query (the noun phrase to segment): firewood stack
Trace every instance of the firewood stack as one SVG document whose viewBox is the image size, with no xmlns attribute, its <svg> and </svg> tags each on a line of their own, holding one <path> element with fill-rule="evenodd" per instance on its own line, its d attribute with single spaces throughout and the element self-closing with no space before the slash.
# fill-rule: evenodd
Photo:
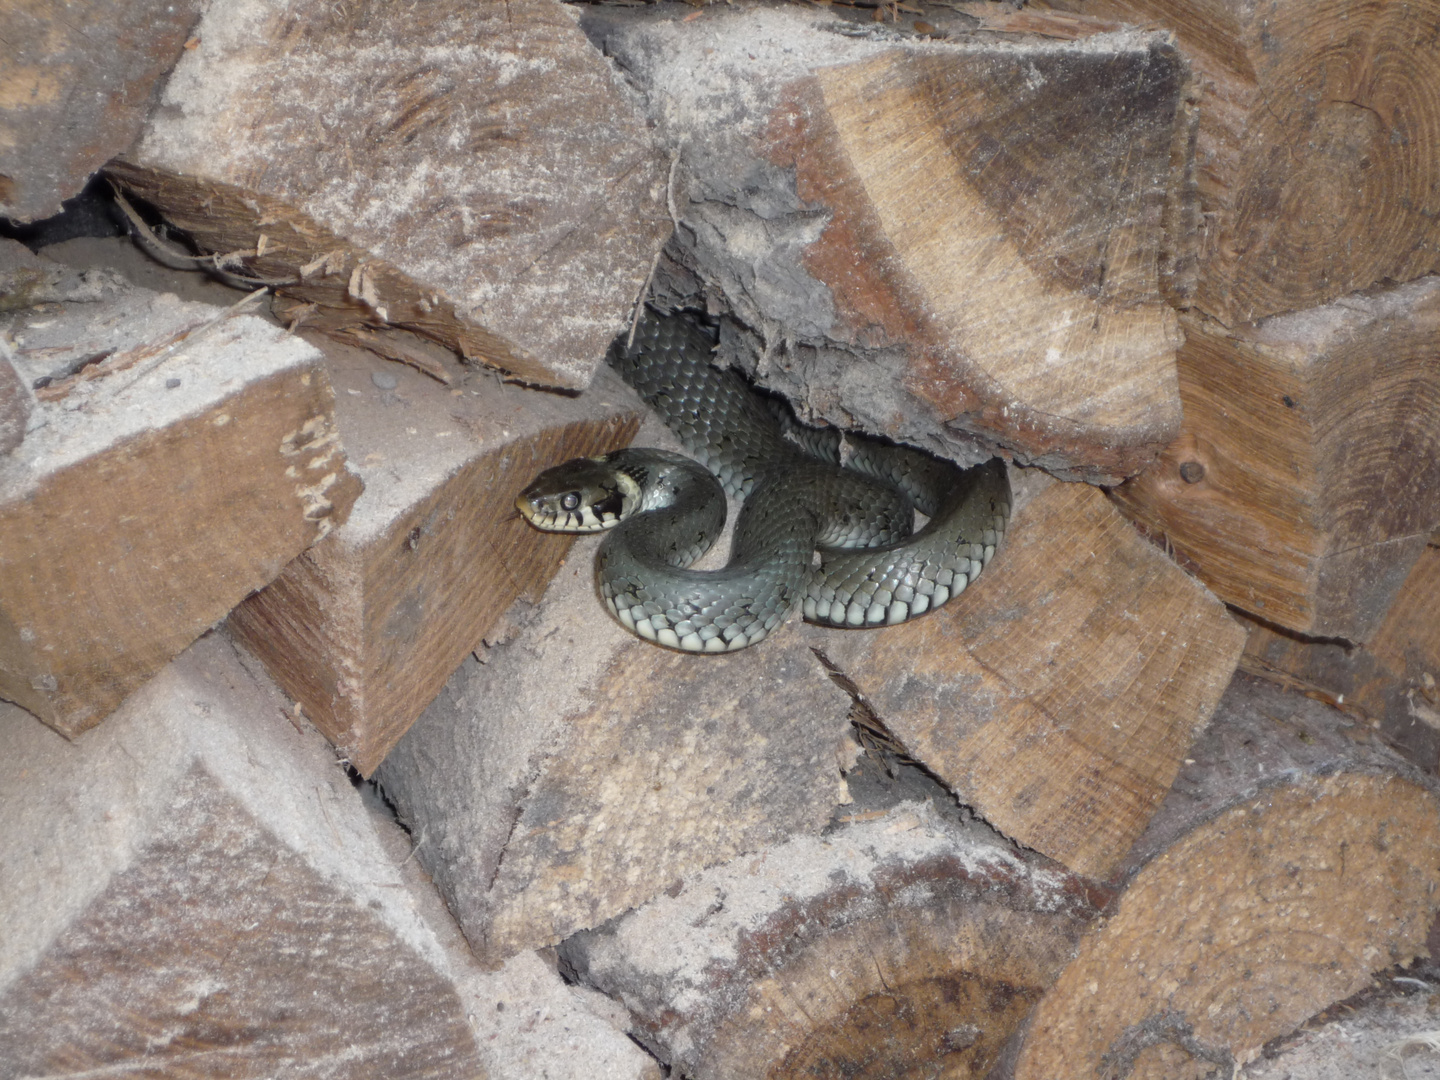
<svg viewBox="0 0 1440 1080">
<path fill-rule="evenodd" d="M 14 239 L 0 239 L 0 699 L 0 1074 L 442 1077 L 1269 1077 L 1299 1042 L 1374 1011 L 1377 979 L 1424 992 L 1440 894 L 1440 142 L 1440 4 L 1212 0 L 568 6 L 555 1 L 120 3 L 0 10 L 0 210 Z M 1005 544 L 977 583 L 936 613 L 884 631 L 836 631 L 792 621 L 757 647 L 717 657 L 670 652 L 625 633 L 596 599 L 590 540 L 535 533 L 512 510 L 515 494 L 543 467 L 632 443 L 679 447 L 602 360 L 645 299 L 714 319 L 721 362 L 789 401 L 802 421 L 883 435 L 966 465 L 1004 456 L 1016 501 Z M 87 185 L 107 224 L 59 244 L 49 217 Z"/>
</svg>

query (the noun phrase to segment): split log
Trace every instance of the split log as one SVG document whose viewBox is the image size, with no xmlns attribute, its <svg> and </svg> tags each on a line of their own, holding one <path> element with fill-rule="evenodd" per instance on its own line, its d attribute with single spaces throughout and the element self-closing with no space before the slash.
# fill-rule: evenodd
<svg viewBox="0 0 1440 1080">
<path fill-rule="evenodd" d="M 1114 881 L 1125 888 L 1032 1015 L 1011 1059 L 1016 1080 L 1094 1075 L 1172 1079 L 1231 1076 L 1233 1068 L 1253 1059 L 1268 1040 L 1291 1031 L 1308 1016 L 1370 984 L 1372 972 L 1425 954 L 1427 934 L 1440 904 L 1440 786 L 1324 705 L 1241 674 L 1232 685 L 1163 806 Z"/>
<path fill-rule="evenodd" d="M 1174 369 L 1176 317 L 1160 296 L 1160 270 L 1167 202 L 1184 204 L 1189 131 L 1185 92 L 1187 69 L 1168 35 L 1132 31 L 1096 34 L 1078 40 L 956 32 L 941 43 L 836 22 L 835 8 L 708 9 L 696 18 L 660 5 L 639 11 L 602 6 L 586 13 L 586 27 L 648 95 L 651 113 L 678 156 L 687 196 L 676 200 L 681 226 L 656 279 L 664 299 L 732 313 L 740 330 L 722 340 L 721 353 L 737 364 L 753 353 L 758 381 L 803 403 L 802 411 L 964 461 L 976 460 L 971 436 L 1045 468 L 1109 482 L 1140 470 L 1172 439 L 1181 419 Z"/>
<path fill-rule="evenodd" d="M 1196 306 L 1229 326 L 1319 304 L 1387 280 L 1406 281 L 1440 269 L 1440 5 L 1430 0 L 1400 5 L 1285 0 L 1260 6 L 1241 0 L 1048 0 L 1048 6 L 1171 29 L 1200 76 L 1202 96 L 1196 146 L 1196 174 L 1205 225 Z"/>
<path fill-rule="evenodd" d="M 0 166 L 0 216 L 28 223 L 60 213 L 62 202 L 78 194 L 95 171 L 130 144 L 141 130 L 158 84 L 180 56 L 203 5 L 197 0 L 74 0 L 63 5 L 22 3 L 0 5 L 0 38 L 5 48 L 5 69 L 0 75 L 0 147 L 5 148 Z"/>
<path fill-rule="evenodd" d="M 197 30 L 201 45 L 184 56 L 165 88 L 161 106 L 126 159 L 111 166 L 109 174 L 234 271 L 282 283 L 280 291 L 297 302 L 290 319 L 329 329 L 405 327 L 528 383 L 584 388 L 626 318 L 670 225 L 663 165 L 624 87 L 576 27 L 574 13 L 556 0 L 516 0 L 503 4 L 441 0 L 416 7 L 246 0 L 209 13 Z"/>
<path fill-rule="evenodd" d="M 450 960 L 418 916 L 397 870 L 378 844 L 369 816 L 322 738 L 290 726 L 275 688 L 256 681 L 223 635 L 204 638 L 127 701 L 107 725 L 69 744 L 17 708 L 0 704 L 0 802 L 7 816 L 0 845 L 0 1055 L 6 1075 L 185 1075 L 413 1078 L 483 1074 L 461 999 L 448 973 Z"/>
<path fill-rule="evenodd" d="M 230 626 L 362 776 L 368 776 L 517 597 L 538 598 L 564 558 L 572 537 L 534 531 L 514 511 L 514 495 L 541 470 L 572 457 L 604 453 L 629 443 L 639 422 L 640 403 L 607 367 L 582 400 L 504 388 L 494 379 L 477 379 L 454 391 L 424 375 L 316 335 L 336 395 L 336 428 L 366 485 L 347 522 L 289 565 L 272 585 L 248 598 L 231 616 Z M 463 377 L 454 360 L 431 354 L 427 361 L 457 385 Z"/>
<path fill-rule="evenodd" d="M 1440 535 L 1436 534 L 1418 559 L 1374 635 L 1362 645 L 1300 638 L 1261 624 L 1252 624 L 1241 664 L 1245 670 L 1339 707 L 1362 723 L 1372 726 L 1388 744 L 1425 770 L 1440 769 L 1440 635 Z"/>
<path fill-rule="evenodd" d="M 129 287 L 117 278 L 97 273 L 78 276 L 74 296 L 95 302 L 21 311 L 3 328 L 17 369 L 38 398 L 25 442 L 0 461 L 0 695 L 24 707 L 71 737 L 100 722 L 129 694 L 252 591 L 270 582 L 292 558 L 344 521 L 361 488 L 335 435 L 333 393 L 317 351 L 258 318 Z"/>
<path fill-rule="evenodd" d="M 508 630 L 466 663 L 376 771 L 376 779 L 419 841 L 417 856 L 433 876 L 479 958 L 491 964 L 525 949 L 547 946 L 622 913 L 709 864 L 824 826 L 844 792 L 839 767 L 848 728 L 849 698 L 829 680 L 800 635 L 776 631 L 761 647 L 715 657 L 671 652 L 629 635 L 605 611 L 594 590 L 593 537 L 579 541 L 538 605 L 516 604 Z M 639 440 L 644 445 L 674 445 L 648 424 Z"/>
<path fill-rule="evenodd" d="M 1186 418 L 1180 435 L 1153 468 L 1115 491 L 1119 506 L 1160 539 L 1225 601 L 1265 621 L 1307 635 L 1366 641 L 1373 635 L 1440 517 L 1440 276 L 1427 278 L 1231 330 L 1195 312 L 1184 319 L 1187 340 L 1178 357 Z"/>
<path fill-rule="evenodd" d="M 771 846 L 700 874 L 599 930 L 577 935 L 560 946 L 561 958 L 579 978 L 622 1000 L 635 1019 L 637 1036 L 680 1075 L 705 1078 L 846 1076 L 893 1079 L 941 1076 L 984 1076 L 1010 1033 L 1055 978 L 1095 910 L 1083 881 L 1020 856 L 985 830 L 945 822 L 928 809 L 909 803 L 871 821 Z"/>
<path fill-rule="evenodd" d="M 553 955 L 548 961 L 535 951 L 518 953 L 499 970 L 475 976 L 462 984 L 462 994 L 472 1009 L 469 1015 L 489 1080 L 663 1080 L 659 1063 L 626 1035 L 630 1019 L 621 1005 L 596 991 L 566 982 L 556 970 Z"/>
<path fill-rule="evenodd" d="M 905 750 L 1001 832 L 1083 874 L 1103 877 L 1123 858 L 1165 796 L 1195 735 L 1205 726 L 1236 666 L 1245 634 L 1213 596 L 1134 532 L 1100 492 L 1086 485 L 1052 483 L 1018 504 L 1001 552 L 965 595 L 926 617 L 877 633 L 816 634 L 815 647 Z"/>
</svg>

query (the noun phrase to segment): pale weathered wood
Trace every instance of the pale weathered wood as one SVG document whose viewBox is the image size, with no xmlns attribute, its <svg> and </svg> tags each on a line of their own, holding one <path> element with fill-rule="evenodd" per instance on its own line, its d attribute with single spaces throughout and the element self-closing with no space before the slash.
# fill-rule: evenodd
<svg viewBox="0 0 1440 1080">
<path fill-rule="evenodd" d="M 984 1077 L 1007 1037 L 1069 959 L 1079 933 L 1094 916 L 1092 895 L 1081 878 L 1043 868 L 978 827 L 964 828 L 910 802 L 869 821 L 770 846 L 689 878 L 601 930 L 577 935 L 561 945 L 561 956 L 582 981 L 600 987 L 629 1007 L 641 1037 L 678 1073 L 701 1080 L 748 1077 L 786 1078 L 846 1076 L 892 1080 L 937 1076 Z"/>
<path fill-rule="evenodd" d="M 1408 968 L 1396 967 L 1378 977 L 1373 985 L 1309 1018 L 1297 1031 L 1268 1043 L 1262 1055 L 1239 1072 L 1236 1080 L 1436 1080 L 1440 1075 L 1440 1048 L 1435 1037 L 1434 988 L 1439 971 L 1434 962 L 1420 961 Z"/>
<path fill-rule="evenodd" d="M 417 856 L 431 872 L 477 955 L 493 963 L 526 948 L 544 947 L 615 916 L 704 867 L 796 833 L 818 832 L 843 794 L 839 768 L 851 701 L 827 677 L 800 634 L 777 632 L 760 647 L 721 657 L 671 652 L 629 635 L 605 610 L 594 590 L 594 537 L 581 540 L 537 606 L 521 600 L 476 660 L 469 658 L 374 774 L 419 841 Z M 650 430 L 637 441 L 654 446 L 662 433 Z"/>
<path fill-rule="evenodd" d="M 1259 5 L 1249 0 L 1047 0 L 1050 6 L 1172 30 L 1201 76 L 1203 94 L 1196 152 L 1197 176 L 1205 224 L 1197 307 L 1230 325 L 1322 303 L 1388 279 L 1402 282 L 1440 269 L 1440 5 L 1434 0 L 1397 4 L 1328 0 L 1283 0 Z"/>
<path fill-rule="evenodd" d="M 362 802 L 319 735 L 291 726 L 275 688 L 255 679 L 224 635 L 211 635 L 187 651 L 119 709 L 110 722 L 72 745 L 14 706 L 0 705 L 0 801 L 7 819 L 0 846 L 0 1072 L 7 1076 L 132 1075 L 267 1077 L 443 1078 L 484 1076 L 448 956 L 416 912 L 402 877 L 379 843 Z"/>
<path fill-rule="evenodd" d="M 135 139 L 149 111 L 156 86 L 178 59 L 202 8 L 200 0 L 68 0 L 63 4 L 27 2 L 0 4 L 0 40 L 5 46 L 0 78 L 0 216 L 28 223 L 60 212 L 62 201 L 78 194 L 93 173 Z"/>
<path fill-rule="evenodd" d="M 1164 797 L 1195 734 L 1203 728 L 1235 669 L 1245 635 L 1214 597 L 1135 533 L 1099 491 L 1086 485 L 1051 483 L 1016 508 L 1004 546 L 973 586 L 932 615 L 881 632 L 816 635 L 815 646 L 906 750 L 1001 832 L 1083 874 L 1103 877 L 1124 856 Z"/>
<path fill-rule="evenodd" d="M 1180 435 L 1153 468 L 1115 491 L 1119 505 L 1166 545 L 1226 602 L 1269 622 L 1304 634 L 1364 641 L 1373 634 L 1440 517 L 1440 277 L 1431 277 L 1231 330 L 1194 312 L 1184 320 L 1188 340 L 1178 356 L 1186 418 Z"/>
<path fill-rule="evenodd" d="M 1223 1077 L 1316 1011 L 1369 985 L 1373 972 L 1421 955 L 1440 901 L 1440 792 L 1434 779 L 1369 740 L 1369 729 L 1318 703 L 1240 674 L 1230 688 L 1167 799 L 1117 877 L 1124 889 L 1030 1018 L 1010 1075 L 1023 1080 L 1096 1075 L 1159 1080 Z"/>
<path fill-rule="evenodd" d="M 1436 534 L 1419 557 L 1373 636 L 1362 645 L 1300 638 L 1261 624 L 1252 624 L 1241 664 L 1245 670 L 1338 706 L 1361 722 L 1375 727 L 1386 742 L 1425 770 L 1440 767 L 1440 534 Z"/>
<path fill-rule="evenodd" d="M 202 44 L 183 58 L 166 85 L 161 106 L 124 162 L 113 164 L 110 174 L 192 236 L 205 252 L 239 255 L 230 269 L 286 283 L 281 292 L 316 307 L 307 320 L 314 326 L 410 328 L 526 382 L 572 388 L 585 387 L 626 316 L 672 223 L 665 208 L 665 170 L 628 95 L 576 27 L 573 12 L 555 0 L 474 3 L 444 0 L 415 7 L 245 0 L 211 10 L 197 30 Z"/>
<path fill-rule="evenodd" d="M 879 35 L 837 22 L 832 9 L 754 7 L 709 11 L 696 23 L 663 4 L 652 10 L 598 8 L 585 16 L 591 33 L 648 94 L 652 114 L 677 154 L 687 199 L 676 200 L 682 225 L 656 278 L 663 300 L 730 311 L 738 321 L 722 334 L 721 353 L 824 419 L 907 441 L 943 455 L 974 461 L 971 436 L 1052 469 L 1110 481 L 1141 469 L 1172 438 L 1181 418 L 1174 369 L 1176 317 L 1160 296 L 1161 251 L 1172 269 L 1184 260 L 1166 235 L 1166 201 L 1185 202 L 1189 123 L 1185 66 L 1168 35 L 1134 31 L 1063 38 L 968 33 L 958 26 L 943 43 Z"/>
<path fill-rule="evenodd" d="M 23 384 L 5 350 L 0 350 L 0 454 L 5 454 L 15 449 L 23 440 L 33 405 L 29 390 Z"/>
<path fill-rule="evenodd" d="M 97 302 L 22 311 L 1 328 L 17 369 L 39 399 L 24 443 L 0 462 L 0 693 L 72 737 L 102 720 L 120 701 L 251 592 L 272 580 L 290 560 L 345 519 L 361 487 L 335 434 L 333 395 L 319 353 L 303 342 L 256 318 L 135 288 L 103 275 L 85 275 L 77 283 Z"/>
<path fill-rule="evenodd" d="M 539 471 L 572 457 L 604 453 L 629 443 L 639 422 L 640 403 L 608 368 L 581 400 L 503 387 L 493 378 L 476 378 L 454 391 L 416 371 L 385 362 L 367 352 L 316 337 L 336 392 L 336 428 L 367 487 L 346 523 L 289 565 L 272 585 L 248 598 L 231 616 L 232 628 L 360 773 L 367 777 L 516 597 L 538 598 L 569 548 L 570 537 L 533 531 L 514 510 L 514 497 Z M 464 375 L 452 358 L 445 370 L 457 385 Z"/>
</svg>

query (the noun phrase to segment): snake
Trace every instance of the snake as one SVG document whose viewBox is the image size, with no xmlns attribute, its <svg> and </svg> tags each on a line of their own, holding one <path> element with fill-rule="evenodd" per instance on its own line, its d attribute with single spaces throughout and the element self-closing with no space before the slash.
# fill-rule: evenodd
<svg viewBox="0 0 1440 1080">
<path fill-rule="evenodd" d="M 629 631 L 658 645 L 694 653 L 728 653 L 763 641 L 799 605 L 807 622 L 846 628 L 891 626 L 934 610 L 961 593 L 993 559 L 1010 519 L 1011 495 L 1005 464 L 998 457 L 969 468 L 878 439 L 807 427 L 748 385 L 737 372 L 711 362 L 716 342 L 696 316 L 683 311 L 665 314 L 646 306 L 628 344 L 623 337 L 606 354 L 609 362 L 695 457 L 638 447 L 570 461 L 544 471 L 518 495 L 515 506 L 528 523 L 544 531 L 583 533 L 609 530 L 595 558 L 599 593 L 613 616 Z M 707 572 L 689 567 L 710 548 L 725 524 L 727 495 L 741 499 L 728 565 Z M 930 519 L 916 532 L 916 510 Z"/>
</svg>

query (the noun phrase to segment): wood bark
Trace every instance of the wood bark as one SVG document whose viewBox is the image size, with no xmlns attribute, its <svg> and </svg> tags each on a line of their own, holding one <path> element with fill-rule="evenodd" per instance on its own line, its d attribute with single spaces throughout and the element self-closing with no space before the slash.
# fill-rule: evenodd
<svg viewBox="0 0 1440 1080">
<path fill-rule="evenodd" d="M 625 1002 L 637 1024 L 636 1034 L 679 1074 L 697 1079 L 838 1076 L 891 1080 L 985 1075 L 1005 1040 L 1060 970 L 1095 909 L 1083 880 L 1038 865 L 977 828 L 964 829 L 911 802 L 873 820 L 772 846 L 676 883 L 676 887 L 600 930 L 576 935 L 561 946 L 561 958 L 580 978 Z"/>
<path fill-rule="evenodd" d="M 1362 645 L 1302 638 L 1259 623 L 1251 624 L 1242 666 L 1245 670 L 1339 707 L 1360 722 L 1374 727 L 1388 744 L 1423 769 L 1436 770 L 1440 765 L 1440 611 L 1440 534 L 1435 534 L 1415 564 L 1374 636 Z"/>
<path fill-rule="evenodd" d="M 292 558 L 344 521 L 361 488 L 334 431 L 334 397 L 319 354 L 313 348 L 258 319 L 133 288 L 104 275 L 82 275 L 74 298 L 94 301 L 20 312 L 3 328 L 18 370 L 38 398 L 30 430 L 20 448 L 0 461 L 0 692 L 71 737 L 100 722 L 124 698 L 252 591 L 270 582 Z"/>
<path fill-rule="evenodd" d="M 161 1074 L 174 1076 L 442 1078 L 485 1075 L 445 953 L 416 913 L 399 872 L 378 843 L 368 814 L 319 735 L 291 728 L 275 688 L 255 679 L 223 635 L 200 641 L 122 706 L 109 724 L 69 744 L 14 706 L 0 704 L 0 805 L 6 806 L 6 828 L 0 839 L 0 920 L 0 1072 L 7 1076 Z"/>
<path fill-rule="evenodd" d="M 1232 1069 L 1253 1059 L 1268 1040 L 1289 1032 L 1308 1016 L 1369 984 L 1374 971 L 1421 956 L 1440 901 L 1440 789 L 1432 778 L 1370 740 L 1369 729 L 1318 703 L 1241 674 L 1235 680 L 1167 799 L 1115 880 L 1124 889 L 1030 1018 L 1006 1074 L 1018 1078 L 1097 1075 L 1176 1079 L 1232 1076 Z"/>
<path fill-rule="evenodd" d="M 1196 147 L 1196 173 L 1205 225 L 1195 306 L 1229 326 L 1320 304 L 1387 280 L 1408 281 L 1440 268 L 1440 2 L 1358 4 L 1345 0 L 1287 0 L 1261 5 L 1242 0 L 1049 0 L 1050 6 L 1172 30 L 1201 77 L 1202 101 Z"/>
<path fill-rule="evenodd" d="M 1238 661 L 1245 634 L 1211 595 L 1135 533 L 1099 492 L 1086 485 L 1052 483 L 1018 505 L 1002 550 L 966 594 L 928 616 L 879 633 L 816 635 L 815 646 L 903 748 L 1001 832 L 1083 874 L 1103 877 L 1122 859 L 1164 798 L 1192 739 L 1205 726 Z"/>
<path fill-rule="evenodd" d="M 575 26 L 574 14 L 554 0 L 472 4 L 446 1 L 409 9 L 390 5 L 248 0 L 211 12 L 198 30 L 203 45 L 185 55 L 167 84 L 160 108 L 125 161 L 111 165 L 112 176 L 235 271 L 285 283 L 281 291 L 310 306 L 308 322 L 325 328 L 404 326 L 528 383 L 569 388 L 585 387 L 624 320 L 671 225 L 664 207 L 664 167 L 624 89 Z"/>
<path fill-rule="evenodd" d="M 850 699 L 829 680 L 800 634 L 778 631 L 760 647 L 721 657 L 675 653 L 632 637 L 607 614 L 595 593 L 592 563 L 596 537 L 581 540 L 537 606 L 521 601 L 475 659 L 469 659 L 376 771 L 376 778 L 420 842 L 417 856 L 431 872 L 477 955 L 489 964 L 598 925 L 708 865 L 785 837 L 822 829 L 843 793 L 839 759 L 845 746 Z M 671 445 L 653 428 L 636 439 L 646 445 Z"/>
<path fill-rule="evenodd" d="M 336 395 L 336 428 L 367 486 L 347 523 L 289 565 L 273 584 L 245 600 L 231 616 L 230 625 L 361 775 L 368 776 L 517 597 L 537 599 L 564 558 L 572 538 L 533 530 L 514 512 L 514 497 L 540 470 L 573 457 L 604 453 L 629 443 L 639 422 L 640 404 L 609 370 L 597 379 L 593 394 L 577 400 L 501 387 L 494 379 L 475 379 L 453 391 L 422 374 L 317 336 Z M 441 369 L 458 384 L 464 376 L 452 360 Z"/>
<path fill-rule="evenodd" d="M 1378 976 L 1373 985 L 1309 1018 L 1296 1032 L 1270 1042 L 1259 1057 L 1238 1074 L 1240 1080 L 1418 1080 L 1432 1080 L 1440 1071 L 1440 1047 L 1435 1046 L 1431 988 L 1437 975 L 1435 965 L 1422 960 L 1409 967 L 1396 967 Z"/>
<path fill-rule="evenodd" d="M 5 43 L 5 65 L 0 81 L 0 215 L 24 224 L 60 213 L 62 201 L 78 194 L 92 174 L 134 140 L 144 123 L 158 85 L 182 53 L 203 5 L 196 0 L 74 0 L 65 4 L 19 3 L 0 6 L 0 40 Z"/>
<path fill-rule="evenodd" d="M 1225 601 L 1261 619 L 1307 635 L 1364 641 L 1372 637 L 1440 516 L 1440 279 L 1431 277 L 1231 330 L 1194 312 L 1184 319 L 1187 340 L 1178 357 L 1186 418 L 1181 433 L 1153 468 L 1115 491 L 1118 504 L 1166 545 Z"/>
<path fill-rule="evenodd" d="M 1185 203 L 1189 136 L 1185 65 L 1166 34 L 1098 33 L 1076 40 L 953 31 L 944 42 L 921 41 L 836 22 L 835 9 L 762 8 L 706 13 L 695 23 L 662 4 L 641 12 L 602 7 L 585 16 L 591 34 L 647 93 L 651 112 L 677 156 L 685 197 L 676 200 L 681 226 L 656 279 L 663 299 L 736 316 L 720 352 L 736 363 L 749 362 L 760 382 L 800 402 L 803 412 L 974 461 L 973 438 L 1054 470 L 1110 481 L 1141 469 L 1172 438 L 1180 419 L 1173 361 L 1177 338 L 1174 313 L 1161 299 L 1161 250 L 1176 264 L 1165 206 Z"/>
</svg>

